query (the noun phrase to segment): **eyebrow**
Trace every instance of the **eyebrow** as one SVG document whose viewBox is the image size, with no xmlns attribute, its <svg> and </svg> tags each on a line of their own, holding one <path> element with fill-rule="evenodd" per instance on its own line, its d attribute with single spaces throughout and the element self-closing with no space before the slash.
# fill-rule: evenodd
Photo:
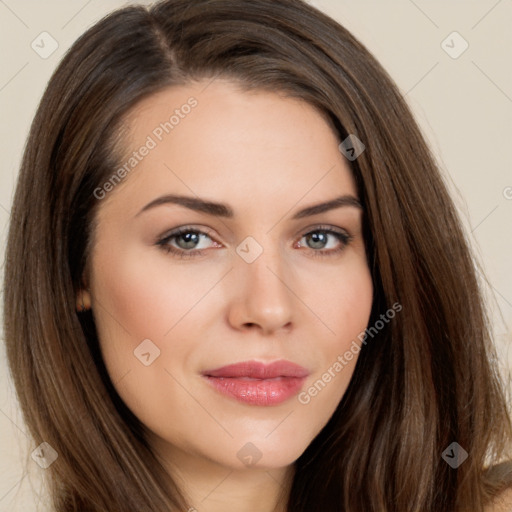
<svg viewBox="0 0 512 512">
<path fill-rule="evenodd" d="M 159 206 L 169 204 L 176 204 L 195 211 L 218 217 L 231 218 L 235 216 L 232 208 L 226 204 L 209 201 L 202 199 L 189 196 L 175 195 L 169 194 L 154 199 L 140 210 L 135 217 L 146 211 Z M 338 208 L 347 206 L 362 209 L 362 205 L 358 199 L 351 195 L 343 195 L 328 201 L 307 207 L 297 212 L 291 219 L 295 220 L 319 214 Z"/>
</svg>

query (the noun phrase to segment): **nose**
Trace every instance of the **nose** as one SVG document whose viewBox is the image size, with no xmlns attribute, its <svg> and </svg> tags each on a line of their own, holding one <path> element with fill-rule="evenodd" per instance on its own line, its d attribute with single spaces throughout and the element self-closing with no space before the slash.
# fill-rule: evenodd
<svg viewBox="0 0 512 512">
<path fill-rule="evenodd" d="M 253 263 L 248 263 L 240 258 L 236 262 L 230 285 L 235 293 L 229 294 L 232 298 L 229 306 L 228 319 L 233 328 L 240 330 L 260 330 L 262 335 L 268 335 L 282 329 L 288 329 L 292 326 L 293 306 L 293 292 L 283 273 L 284 266 L 281 258 L 270 255 L 269 251 L 264 251 Z"/>
</svg>

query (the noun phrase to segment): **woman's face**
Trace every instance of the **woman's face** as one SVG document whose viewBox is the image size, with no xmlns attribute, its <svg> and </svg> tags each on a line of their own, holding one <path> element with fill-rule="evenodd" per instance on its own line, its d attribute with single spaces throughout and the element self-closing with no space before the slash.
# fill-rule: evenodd
<svg viewBox="0 0 512 512">
<path fill-rule="evenodd" d="M 167 461 L 217 464 L 232 468 L 284 468 L 296 460 L 332 416 L 351 379 L 357 358 L 342 358 L 368 324 L 372 300 L 372 282 L 367 264 L 355 183 L 336 137 L 322 116 L 309 104 L 268 92 L 242 92 L 229 82 L 218 80 L 171 88 L 142 101 L 127 119 L 126 158 L 112 173 L 118 176 L 95 193 L 101 199 L 89 284 L 91 304 L 105 364 L 115 388 L 128 407 L 146 425 L 152 445 Z M 180 195 L 181 203 L 155 199 Z M 332 207 L 311 207 L 329 202 L 344 197 Z"/>
</svg>

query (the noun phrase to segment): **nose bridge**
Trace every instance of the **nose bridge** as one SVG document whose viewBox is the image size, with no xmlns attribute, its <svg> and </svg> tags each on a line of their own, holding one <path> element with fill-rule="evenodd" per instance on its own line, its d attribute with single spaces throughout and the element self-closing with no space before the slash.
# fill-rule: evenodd
<svg viewBox="0 0 512 512">
<path fill-rule="evenodd" d="M 293 295 L 287 283 L 285 257 L 276 239 L 271 236 L 257 235 L 261 242 L 250 236 L 243 240 L 236 249 L 235 270 L 234 275 L 236 290 L 237 301 L 233 306 L 231 317 L 232 321 L 240 327 L 244 324 L 258 324 L 264 331 L 269 332 L 286 326 L 292 319 Z"/>
</svg>

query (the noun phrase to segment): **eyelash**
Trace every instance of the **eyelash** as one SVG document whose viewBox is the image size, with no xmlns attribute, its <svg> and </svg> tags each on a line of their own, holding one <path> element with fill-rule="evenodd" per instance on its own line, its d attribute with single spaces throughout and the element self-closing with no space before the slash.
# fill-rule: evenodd
<svg viewBox="0 0 512 512">
<path fill-rule="evenodd" d="M 172 232 L 157 242 L 157 244 L 166 254 L 172 253 L 176 258 L 184 259 L 202 256 L 206 249 L 190 250 L 177 249 L 167 243 L 181 235 L 187 233 L 193 233 L 201 235 L 205 235 L 211 238 L 208 231 L 204 231 L 187 226 L 185 226 Z M 337 231 L 325 226 L 319 226 L 301 236 L 301 239 L 306 236 L 319 232 L 333 235 L 342 243 L 339 248 L 326 251 L 322 250 L 309 249 L 312 253 L 313 257 L 321 257 L 334 256 L 342 252 L 353 240 L 353 236 L 345 232 Z"/>
</svg>

